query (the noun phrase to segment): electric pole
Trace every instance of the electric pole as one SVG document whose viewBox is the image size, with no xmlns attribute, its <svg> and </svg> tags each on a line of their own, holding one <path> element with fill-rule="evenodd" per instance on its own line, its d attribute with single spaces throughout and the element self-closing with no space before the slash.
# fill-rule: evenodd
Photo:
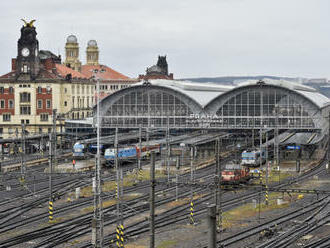
<svg viewBox="0 0 330 248">
<path fill-rule="evenodd" d="M 97 107 L 97 116 L 96 114 L 97 122 L 97 153 L 96 158 L 95 175 L 95 179 L 93 180 L 94 204 L 94 211 L 92 223 L 92 241 L 93 247 L 98 248 L 103 248 L 103 210 L 101 194 L 102 189 L 101 186 L 101 172 L 100 153 L 101 155 L 100 146 L 100 132 L 101 128 L 100 127 L 101 123 L 100 118 L 100 92 L 99 79 L 97 79 L 97 94 L 98 98 Z"/>
<path fill-rule="evenodd" d="M 268 155 L 268 133 L 266 129 L 266 138 L 265 145 L 266 143 L 265 152 L 266 168 L 266 189 L 265 194 L 266 204 L 268 207 L 269 201 L 268 189 L 269 177 L 269 172 Z"/>
<path fill-rule="evenodd" d="M 117 225 L 116 229 L 117 243 L 117 247 L 121 247 L 122 246 L 121 223 L 122 222 L 121 215 L 121 195 L 120 174 L 119 163 L 119 159 L 118 152 L 119 154 L 118 143 L 118 128 L 116 128 L 115 133 L 114 150 L 115 148 L 115 159 L 116 179 L 116 217 Z"/>
<path fill-rule="evenodd" d="M 279 182 L 277 183 L 280 183 L 280 166 L 279 143 L 279 106 L 277 105 L 275 105 L 276 122 L 275 125 L 275 154 L 273 155 L 276 155 L 276 164 L 278 168 Z"/>
<path fill-rule="evenodd" d="M 22 124 L 22 127 L 21 142 L 22 151 L 21 156 L 22 154 L 21 159 L 21 181 L 23 182 L 25 179 L 26 170 L 25 157 L 26 153 L 25 142 L 25 126 L 26 125 Z"/>
<path fill-rule="evenodd" d="M 141 162 L 142 146 L 142 128 L 140 124 L 139 127 L 139 147 L 138 162 L 138 171 L 140 172 L 142 168 L 141 167 Z"/>
<path fill-rule="evenodd" d="M 329 115 L 328 119 L 329 117 L 328 126 L 329 124 L 328 131 L 328 152 L 327 156 L 328 154 L 327 158 L 328 160 L 327 173 L 329 168 L 330 162 L 330 113 L 329 111 Z"/>
<path fill-rule="evenodd" d="M 165 162 L 166 161 L 167 170 L 168 184 L 170 180 L 170 166 L 169 161 L 170 153 L 169 136 L 169 123 L 168 121 L 170 120 L 167 120 L 167 124 L 166 137 L 166 158 Z"/>
<path fill-rule="evenodd" d="M 194 207 L 193 198 L 194 194 L 193 190 L 193 186 L 191 185 L 190 192 L 190 222 L 191 224 L 195 224 L 194 217 Z M 192 184 L 193 184 L 194 180 L 194 171 L 193 164 L 194 148 L 195 147 L 191 146 L 190 153 L 190 167 L 191 177 L 190 179 Z"/>
<path fill-rule="evenodd" d="M 151 154 L 150 176 L 151 181 L 150 182 L 151 186 L 150 193 L 150 248 L 154 248 L 155 246 L 155 183 L 156 185 L 155 178 L 155 155 L 154 150 Z"/>
<path fill-rule="evenodd" d="M 55 158 L 55 155 L 54 157 L 56 142 L 53 141 L 56 140 L 56 109 L 53 109 L 52 118 L 53 118 L 53 122 L 52 131 L 49 135 L 49 192 L 50 190 L 49 199 L 49 221 L 50 223 L 53 219 L 53 215 L 54 211 L 53 206 L 53 188 L 52 190 L 53 184 L 52 180 L 53 168 L 53 162 Z"/>
</svg>

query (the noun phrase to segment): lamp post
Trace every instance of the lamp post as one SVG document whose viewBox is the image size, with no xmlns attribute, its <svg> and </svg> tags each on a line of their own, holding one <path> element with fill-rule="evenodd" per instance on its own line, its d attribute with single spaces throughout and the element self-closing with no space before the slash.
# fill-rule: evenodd
<svg viewBox="0 0 330 248">
<path fill-rule="evenodd" d="M 181 151 L 181 166 L 185 165 L 184 164 L 184 155 L 185 147 L 185 143 L 180 143 Z"/>
</svg>

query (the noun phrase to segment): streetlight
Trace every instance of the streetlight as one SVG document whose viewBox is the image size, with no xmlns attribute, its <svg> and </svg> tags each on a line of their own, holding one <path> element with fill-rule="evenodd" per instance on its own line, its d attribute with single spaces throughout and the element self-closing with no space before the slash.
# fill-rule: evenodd
<svg viewBox="0 0 330 248">
<path fill-rule="evenodd" d="M 180 143 L 181 151 L 181 166 L 183 166 L 184 162 L 184 155 L 185 143 Z"/>
</svg>

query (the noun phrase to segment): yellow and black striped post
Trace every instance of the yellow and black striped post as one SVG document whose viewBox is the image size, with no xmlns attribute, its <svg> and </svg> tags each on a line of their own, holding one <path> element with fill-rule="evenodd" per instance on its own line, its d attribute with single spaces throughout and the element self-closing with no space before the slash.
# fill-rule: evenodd
<svg viewBox="0 0 330 248">
<path fill-rule="evenodd" d="M 268 185 L 267 184 L 266 186 L 265 189 L 266 187 L 265 194 L 265 203 L 267 207 L 269 203 Z"/>
<path fill-rule="evenodd" d="M 120 241 L 121 247 L 124 247 L 124 227 L 121 223 L 120 228 Z"/>
<path fill-rule="evenodd" d="M 117 239 L 116 244 L 118 248 L 122 247 L 121 246 L 121 237 L 120 226 L 118 225 L 116 229 L 116 237 Z"/>
<path fill-rule="evenodd" d="M 53 202 L 51 201 L 49 201 L 49 222 L 52 222 L 53 220 Z"/>
<path fill-rule="evenodd" d="M 192 224 L 196 223 L 194 221 L 194 205 L 192 200 L 190 203 L 190 223 Z"/>
<path fill-rule="evenodd" d="M 143 172 L 142 169 L 139 169 L 138 172 L 138 180 L 142 180 L 143 176 Z"/>
</svg>

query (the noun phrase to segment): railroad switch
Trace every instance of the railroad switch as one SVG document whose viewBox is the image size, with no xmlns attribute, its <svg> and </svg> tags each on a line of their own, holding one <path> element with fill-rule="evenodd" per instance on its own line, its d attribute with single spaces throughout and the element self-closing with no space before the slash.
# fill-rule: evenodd
<svg viewBox="0 0 330 248">
<path fill-rule="evenodd" d="M 264 238 L 270 238 L 275 234 L 276 228 L 267 228 L 260 232 L 259 240 L 262 240 Z"/>
</svg>

